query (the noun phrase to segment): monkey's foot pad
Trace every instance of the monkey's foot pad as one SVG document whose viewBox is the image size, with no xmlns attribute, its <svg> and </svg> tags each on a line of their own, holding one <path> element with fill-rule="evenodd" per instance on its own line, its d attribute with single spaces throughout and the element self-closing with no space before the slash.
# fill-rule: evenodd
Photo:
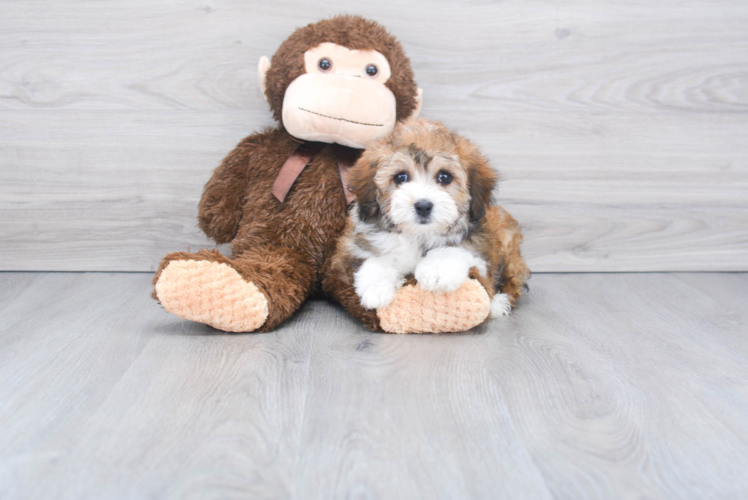
<svg viewBox="0 0 748 500">
<path fill-rule="evenodd" d="M 381 326 L 384 331 L 391 333 L 437 333 L 466 331 L 484 322 L 490 314 L 491 302 L 487 292 L 476 279 L 468 279 L 457 291 L 439 294 L 423 291 L 419 285 L 407 285 L 402 287 L 390 305 L 377 311 Z"/>
<path fill-rule="evenodd" d="M 229 332 L 251 332 L 262 326 L 268 317 L 268 302 L 266 298 L 253 283 L 244 280 L 237 271 L 226 264 L 208 261 L 173 260 L 162 271 L 155 286 L 157 298 L 167 311 L 184 319 L 207 324 L 217 329 Z"/>
</svg>

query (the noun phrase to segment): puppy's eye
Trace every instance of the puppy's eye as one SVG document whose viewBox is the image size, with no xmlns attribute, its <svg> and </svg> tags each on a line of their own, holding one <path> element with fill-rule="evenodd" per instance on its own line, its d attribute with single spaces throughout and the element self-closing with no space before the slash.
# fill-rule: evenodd
<svg viewBox="0 0 748 500">
<path fill-rule="evenodd" d="M 327 58 L 323 58 L 319 60 L 318 65 L 318 66 L 320 70 L 325 72 L 330 70 L 332 66 L 332 61 Z"/>
<path fill-rule="evenodd" d="M 409 178 L 408 174 L 405 172 L 401 172 L 397 174 L 396 174 L 393 179 L 396 185 L 400 185 L 406 182 L 408 182 Z"/>
<path fill-rule="evenodd" d="M 370 64 L 368 65 L 367 65 L 365 70 L 366 70 L 367 75 L 371 77 L 375 77 L 378 73 L 378 69 L 376 65 Z"/>
<path fill-rule="evenodd" d="M 449 173 L 445 171 L 440 171 L 437 175 L 437 182 L 442 185 L 445 186 L 451 183 L 453 179 L 453 176 Z"/>
</svg>

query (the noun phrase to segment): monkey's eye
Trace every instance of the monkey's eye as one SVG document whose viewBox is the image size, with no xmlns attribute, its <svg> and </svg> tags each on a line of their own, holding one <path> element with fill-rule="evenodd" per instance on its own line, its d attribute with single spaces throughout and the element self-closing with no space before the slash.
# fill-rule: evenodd
<svg viewBox="0 0 748 500">
<path fill-rule="evenodd" d="M 442 170 L 437 175 L 437 182 L 442 185 L 444 186 L 448 185 L 452 182 L 453 178 L 451 174 L 447 172 Z"/>
<path fill-rule="evenodd" d="M 368 76 L 373 77 L 377 75 L 378 73 L 378 69 L 376 65 L 371 64 L 366 66 L 366 72 Z"/>
<path fill-rule="evenodd" d="M 319 60 L 318 65 L 318 66 L 321 71 L 325 71 L 325 72 L 330 70 L 332 66 L 332 61 L 327 58 L 323 58 Z"/>
<path fill-rule="evenodd" d="M 408 174 L 405 172 L 401 172 L 397 174 L 396 174 L 393 179 L 396 185 L 400 185 L 406 182 L 408 182 L 409 178 Z"/>
</svg>

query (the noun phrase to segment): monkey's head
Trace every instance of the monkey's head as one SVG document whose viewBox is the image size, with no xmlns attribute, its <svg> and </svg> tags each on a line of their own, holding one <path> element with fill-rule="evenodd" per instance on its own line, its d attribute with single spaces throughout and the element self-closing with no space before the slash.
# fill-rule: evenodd
<svg viewBox="0 0 748 500">
<path fill-rule="evenodd" d="M 342 15 L 297 29 L 280 47 L 271 60 L 263 56 L 259 62 L 260 84 L 276 118 L 291 135 L 300 139 L 338 144 L 361 149 L 370 141 L 387 135 L 393 130 L 395 123 L 417 115 L 420 110 L 422 92 L 415 84 L 410 63 L 398 41 L 376 22 L 353 16 Z"/>
</svg>

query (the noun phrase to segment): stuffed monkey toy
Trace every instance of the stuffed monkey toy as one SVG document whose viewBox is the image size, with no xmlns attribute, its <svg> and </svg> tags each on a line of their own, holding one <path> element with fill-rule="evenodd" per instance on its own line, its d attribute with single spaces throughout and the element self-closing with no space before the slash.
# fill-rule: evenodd
<svg viewBox="0 0 748 500">
<path fill-rule="evenodd" d="M 348 205 L 354 198 L 346 186 L 346 169 L 354 163 L 368 142 L 388 135 L 396 124 L 420 113 L 421 90 L 416 86 L 409 60 L 398 41 L 376 22 L 353 16 L 339 16 L 297 29 L 279 48 L 270 61 L 264 57 L 259 62 L 260 83 L 278 125 L 246 137 L 222 162 L 206 185 L 199 205 L 198 226 L 219 244 L 231 243 L 232 257 L 223 256 L 218 250 L 170 253 L 162 260 L 154 278 L 154 297 L 169 313 L 228 332 L 270 331 L 292 315 L 308 297 L 320 293 L 326 264 L 345 225 Z M 429 317 L 429 308 L 448 308 L 459 316 L 462 304 L 474 304 L 481 291 L 472 286 L 466 294 L 454 293 L 435 301 L 431 293 L 410 294 L 400 311 L 397 300 L 388 307 L 386 324 L 376 326 L 385 331 L 408 333 L 408 314 L 417 303 Z M 484 321 L 489 313 L 487 304 L 483 311 L 472 310 L 456 322 L 428 325 L 433 331 L 466 330 Z"/>
</svg>

